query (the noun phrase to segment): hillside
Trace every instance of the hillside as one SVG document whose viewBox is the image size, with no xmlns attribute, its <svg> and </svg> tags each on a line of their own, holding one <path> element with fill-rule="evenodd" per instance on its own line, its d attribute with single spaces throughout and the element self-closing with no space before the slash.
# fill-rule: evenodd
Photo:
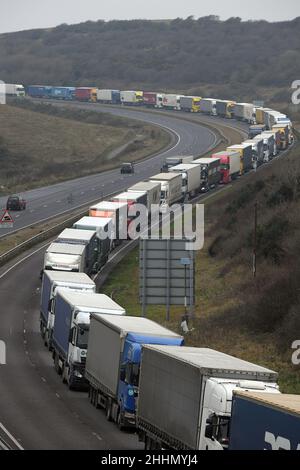
<svg viewBox="0 0 300 470">
<path fill-rule="evenodd" d="M 108 114 L 81 110 L 67 110 L 48 105 L 33 104 L 24 99 L 24 102 L 17 101 L 18 107 L 11 105 L 0 105 L 0 194 L 6 194 L 106 170 L 119 165 L 121 161 L 133 161 L 154 153 L 167 145 L 169 141 L 169 135 L 164 131 L 150 125 L 145 125 L 137 121 L 115 117 Z"/>
<path fill-rule="evenodd" d="M 214 348 L 269 367 L 280 372 L 280 384 L 284 392 L 300 393 L 300 367 L 292 364 L 292 343 L 300 338 L 300 271 L 299 267 L 300 247 L 300 143 L 286 156 L 282 156 L 256 173 L 248 174 L 227 190 L 214 194 L 205 205 L 205 247 L 196 255 L 196 298 L 195 315 L 191 323 L 195 330 L 185 337 L 188 345 Z M 110 295 L 134 316 L 142 314 L 138 299 L 139 281 L 138 250 L 134 250 L 111 275 L 104 287 L 104 292 Z M 255 201 L 258 205 L 257 254 L 257 277 L 253 278 L 252 267 L 254 213 Z M 165 307 L 147 306 L 147 316 L 165 325 Z M 173 306 L 169 326 L 178 332 L 183 309 Z"/>
<path fill-rule="evenodd" d="M 1 79 L 7 82 L 30 84 L 85 85 L 95 85 L 99 87 L 126 88 L 134 86 L 144 89 L 180 90 L 208 95 L 212 93 L 226 98 L 233 98 L 232 89 L 236 90 L 234 98 L 247 97 L 254 99 L 264 97 L 264 90 L 274 88 L 271 98 L 290 101 L 290 83 L 300 76 L 300 17 L 288 22 L 271 23 L 264 21 L 251 21 L 243 22 L 238 18 L 231 18 L 226 21 L 221 21 L 216 17 L 212 16 L 196 19 L 191 18 L 168 21 L 148 21 L 144 20 L 97 22 L 89 21 L 85 23 L 69 26 L 64 24 L 52 29 L 41 29 L 0 35 Z"/>
</svg>

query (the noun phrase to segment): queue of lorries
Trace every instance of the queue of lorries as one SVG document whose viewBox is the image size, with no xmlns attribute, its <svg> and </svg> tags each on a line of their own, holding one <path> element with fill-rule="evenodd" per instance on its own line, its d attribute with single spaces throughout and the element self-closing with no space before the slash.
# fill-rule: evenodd
<svg viewBox="0 0 300 470">
<path fill-rule="evenodd" d="M 88 215 L 75 222 L 72 228 L 65 229 L 47 249 L 44 258 L 40 310 L 40 326 L 42 338 L 52 354 L 55 369 L 71 390 L 87 390 L 92 406 L 105 409 L 106 419 L 116 422 L 120 430 L 135 429 L 146 449 L 205 449 L 209 450 L 236 449 L 300 449 L 300 396 L 280 394 L 277 382 L 277 373 L 273 371 L 212 349 L 186 347 L 182 336 L 146 318 L 132 316 L 107 295 L 97 293 L 93 277 L 106 263 L 112 250 L 128 237 L 134 216 L 129 212 L 137 204 L 142 204 L 149 210 L 153 204 L 163 207 L 192 198 L 197 194 L 221 183 L 226 183 L 250 170 L 255 162 L 259 164 L 268 161 L 281 149 L 285 149 L 292 142 L 291 127 L 278 138 L 276 130 L 266 133 L 263 126 L 250 127 L 248 142 L 230 147 L 207 158 L 188 156 L 168 157 L 159 173 L 130 187 L 126 191 L 91 206 Z M 271 135 L 272 147 L 267 144 Z"/>
</svg>

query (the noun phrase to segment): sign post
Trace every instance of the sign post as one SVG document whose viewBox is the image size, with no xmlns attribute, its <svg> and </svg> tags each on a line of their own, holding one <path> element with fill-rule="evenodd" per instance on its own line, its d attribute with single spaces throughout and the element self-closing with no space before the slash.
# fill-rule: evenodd
<svg viewBox="0 0 300 470">
<path fill-rule="evenodd" d="M 142 315 L 146 317 L 146 305 L 166 305 L 166 320 L 169 321 L 170 317 L 170 309 L 172 305 L 184 305 L 186 315 L 187 309 L 191 309 L 195 302 L 195 262 L 194 264 L 195 251 L 186 249 L 186 239 L 140 239 L 140 302 L 142 306 Z"/>
</svg>

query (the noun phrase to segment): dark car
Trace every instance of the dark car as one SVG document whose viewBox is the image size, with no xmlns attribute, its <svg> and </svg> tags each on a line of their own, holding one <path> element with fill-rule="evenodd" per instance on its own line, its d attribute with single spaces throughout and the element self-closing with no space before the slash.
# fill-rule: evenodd
<svg viewBox="0 0 300 470">
<path fill-rule="evenodd" d="M 13 195 L 15 196 L 9 196 L 7 201 L 6 208 L 7 210 L 18 211 L 25 210 L 26 208 L 26 202 L 23 198 Z"/>
<path fill-rule="evenodd" d="M 122 163 L 121 168 L 121 174 L 133 174 L 134 172 L 134 167 L 133 163 Z"/>
</svg>

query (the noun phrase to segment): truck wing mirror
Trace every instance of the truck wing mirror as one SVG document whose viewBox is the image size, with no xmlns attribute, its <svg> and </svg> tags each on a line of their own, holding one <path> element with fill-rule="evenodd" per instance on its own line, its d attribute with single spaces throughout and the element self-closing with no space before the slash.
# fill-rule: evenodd
<svg viewBox="0 0 300 470">
<path fill-rule="evenodd" d="M 71 328 L 70 332 L 69 333 L 69 343 L 72 343 L 73 339 L 73 332 L 74 328 Z"/>
<path fill-rule="evenodd" d="M 122 367 L 120 371 L 120 380 L 124 382 L 125 380 L 126 375 L 126 371 L 124 367 Z"/>
<path fill-rule="evenodd" d="M 213 439 L 213 425 L 211 424 L 207 424 L 205 430 L 205 437 L 211 439 Z"/>
</svg>

